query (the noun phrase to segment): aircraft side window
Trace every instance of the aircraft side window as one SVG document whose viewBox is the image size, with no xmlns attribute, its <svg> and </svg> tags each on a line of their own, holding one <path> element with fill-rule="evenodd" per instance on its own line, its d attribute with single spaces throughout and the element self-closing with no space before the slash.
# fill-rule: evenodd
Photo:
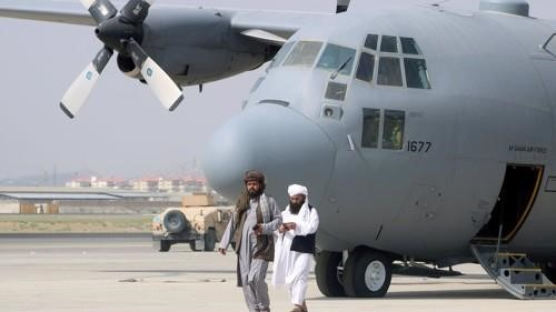
<svg viewBox="0 0 556 312">
<path fill-rule="evenodd" d="M 397 39 L 397 37 L 393 36 L 382 36 L 381 47 L 381 52 L 396 53 L 398 52 Z"/>
<path fill-rule="evenodd" d="M 375 59 L 374 55 L 372 55 L 368 53 L 362 52 L 361 54 L 359 63 L 358 68 L 356 73 L 356 77 L 357 79 L 369 82 L 372 81 L 373 76 Z"/>
<path fill-rule="evenodd" d="M 299 41 L 282 66 L 296 66 L 311 67 L 314 63 L 322 47 L 323 43 L 321 42 L 303 41 Z"/>
<path fill-rule="evenodd" d="M 401 59 L 393 57 L 380 57 L 379 62 L 378 74 L 377 81 L 379 85 L 396 86 L 402 87 L 403 85 L 400 60 Z"/>
<path fill-rule="evenodd" d="M 384 123 L 382 145 L 383 149 L 398 150 L 402 149 L 403 145 L 404 132 L 405 120 L 405 111 L 387 110 L 386 109 L 384 117 Z"/>
<path fill-rule="evenodd" d="M 418 55 L 422 54 L 418 45 L 416 41 L 412 38 L 401 37 L 402 52 L 405 54 Z"/>
<path fill-rule="evenodd" d="M 346 94 L 347 90 L 347 86 L 346 84 L 333 82 L 332 81 L 328 83 L 328 84 L 325 96 L 326 98 L 339 101 L 344 101 L 345 99 Z"/>
<path fill-rule="evenodd" d="M 422 59 L 405 58 L 404 61 L 406 77 L 407 85 L 408 88 L 431 89 L 430 81 L 427 70 L 426 61 Z"/>
<path fill-rule="evenodd" d="M 366 48 L 371 49 L 377 51 L 378 41 L 379 36 L 375 34 L 370 34 L 366 37 L 365 46 Z"/>
<path fill-rule="evenodd" d="M 369 109 L 363 108 L 363 124 L 362 139 L 361 146 L 364 148 L 378 148 L 379 131 L 380 121 L 380 110 L 376 109 Z"/>
<path fill-rule="evenodd" d="M 333 44 L 328 44 L 325 49 L 316 67 L 323 69 L 331 71 L 339 70 L 339 74 L 348 76 L 351 75 L 353 67 L 355 55 L 356 50 L 349 48 L 340 46 Z"/>
<path fill-rule="evenodd" d="M 286 42 L 282 47 L 275 56 L 268 69 L 270 69 L 279 66 L 291 50 L 295 43 L 296 42 Z"/>
</svg>

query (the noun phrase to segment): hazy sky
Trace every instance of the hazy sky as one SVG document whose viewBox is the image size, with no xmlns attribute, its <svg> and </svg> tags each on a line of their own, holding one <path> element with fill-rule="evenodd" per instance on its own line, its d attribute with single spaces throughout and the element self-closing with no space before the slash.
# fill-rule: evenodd
<svg viewBox="0 0 556 312">
<path fill-rule="evenodd" d="M 101 46 L 89 27 L 49 23 L 0 19 L 0 34 L 2 65 L 0 77 L 1 94 L 0 113 L 0 179 L 51 171 L 56 165 L 58 172 L 75 172 L 88 169 L 107 175 L 135 176 L 157 174 L 171 174 L 190 164 L 193 158 L 200 155 L 205 142 L 221 123 L 240 111 L 241 104 L 255 80 L 261 74 L 260 70 L 246 73 L 223 81 L 207 84 L 203 93 L 199 94 L 196 87 L 185 88 L 185 100 L 173 114 L 165 111 L 147 87 L 122 75 L 118 70 L 113 59 L 77 119 L 71 121 L 58 109 L 58 103 L 69 85 L 91 60 Z M 159 0 L 158 3 L 212 6 L 213 7 L 289 10 L 333 11 L 336 0 L 195 0 Z M 556 0 L 530 0 L 532 16 L 556 19 Z M 473 10 L 477 8 L 479 0 L 453 0 L 442 5 Z M 374 0 L 377 8 L 394 3 L 434 2 L 423 0 Z"/>
</svg>

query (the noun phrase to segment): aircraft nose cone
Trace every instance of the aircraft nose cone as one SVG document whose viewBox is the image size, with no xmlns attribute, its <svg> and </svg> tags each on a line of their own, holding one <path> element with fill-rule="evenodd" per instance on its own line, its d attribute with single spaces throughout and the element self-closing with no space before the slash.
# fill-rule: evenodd
<svg viewBox="0 0 556 312">
<path fill-rule="evenodd" d="M 248 109 L 225 124 L 215 133 L 208 143 L 203 159 L 203 169 L 210 185 L 222 195 L 233 201 L 244 187 L 243 178 L 245 171 L 252 169 L 259 170 L 265 174 L 267 185 L 267 193 L 272 194 L 281 206 L 287 203 L 287 188 L 289 184 L 297 183 L 306 185 L 309 189 L 309 195 L 312 203 L 317 204 L 324 194 L 332 171 L 335 154 L 335 149 L 333 143 L 315 123 L 303 115 L 288 108 L 276 105 L 264 104 Z"/>
</svg>

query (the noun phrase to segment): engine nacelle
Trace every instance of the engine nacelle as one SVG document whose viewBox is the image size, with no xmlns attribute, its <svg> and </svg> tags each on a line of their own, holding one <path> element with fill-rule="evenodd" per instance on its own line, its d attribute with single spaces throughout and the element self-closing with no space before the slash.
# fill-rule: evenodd
<svg viewBox="0 0 556 312">
<path fill-rule="evenodd" d="M 183 86 L 200 84 L 220 80 L 247 71 L 255 69 L 272 58 L 277 51 L 278 47 L 243 36 L 240 32 L 231 27 L 233 12 L 220 11 L 211 9 L 201 9 L 179 8 L 161 13 L 153 8 L 146 23 L 142 46 L 155 61 L 179 84 Z M 130 72 L 131 68 L 123 67 Z"/>
</svg>

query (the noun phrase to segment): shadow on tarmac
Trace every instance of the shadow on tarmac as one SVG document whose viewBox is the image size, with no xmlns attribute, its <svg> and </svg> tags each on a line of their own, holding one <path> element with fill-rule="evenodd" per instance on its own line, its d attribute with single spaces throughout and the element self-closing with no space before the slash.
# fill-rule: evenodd
<svg viewBox="0 0 556 312">
<path fill-rule="evenodd" d="M 215 273 L 217 274 L 234 273 L 235 275 L 236 271 L 234 270 L 102 270 L 96 272 L 105 273 L 160 273 L 169 274 L 192 273 L 197 273 L 208 274 Z"/>
<path fill-rule="evenodd" d="M 448 299 L 453 300 L 469 300 L 500 299 L 507 299 L 514 300 L 514 297 L 501 289 L 476 289 L 472 290 L 448 290 L 416 291 L 397 291 L 389 292 L 385 298 L 344 298 L 338 297 L 334 298 L 320 297 L 309 298 L 308 300 L 319 301 L 340 300 L 377 300 L 381 301 L 388 300 L 422 300 L 424 299 L 429 300 L 431 299 L 444 300 Z"/>
</svg>

